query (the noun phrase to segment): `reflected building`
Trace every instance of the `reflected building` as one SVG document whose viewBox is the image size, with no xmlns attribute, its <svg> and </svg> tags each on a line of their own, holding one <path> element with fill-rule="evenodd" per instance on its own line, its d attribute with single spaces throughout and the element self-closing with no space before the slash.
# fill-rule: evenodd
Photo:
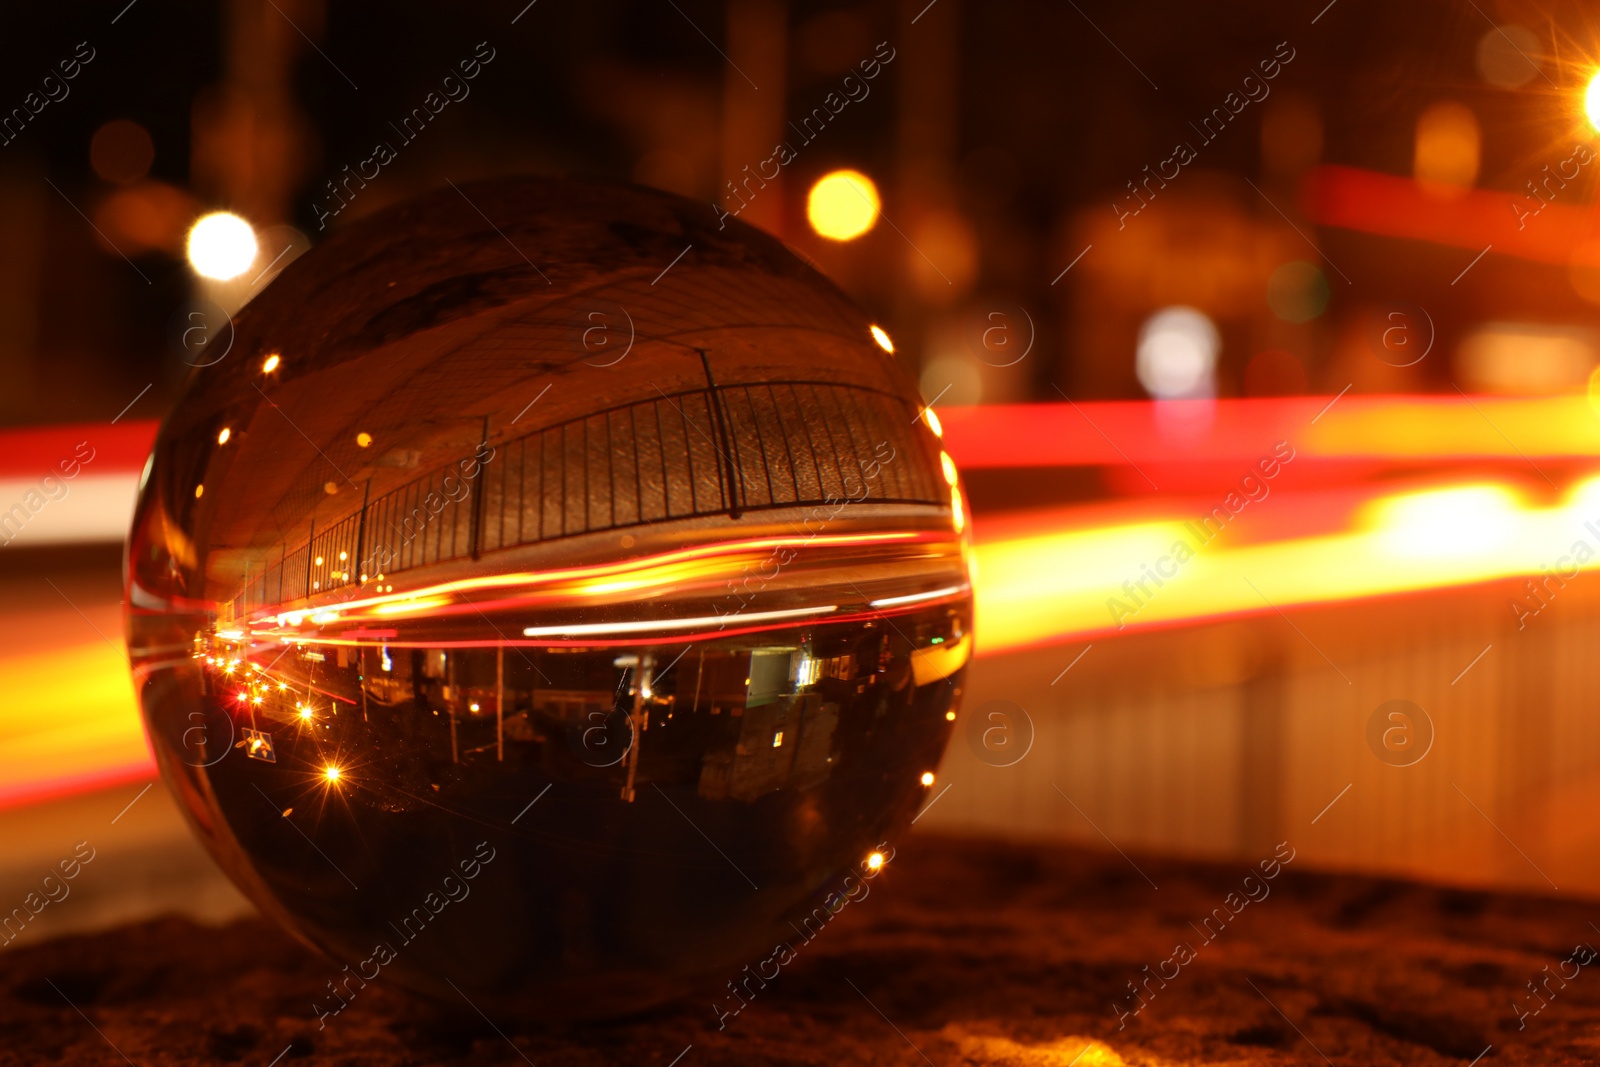
<svg viewBox="0 0 1600 1067">
<path fill-rule="evenodd" d="M 240 315 L 230 359 L 202 370 L 159 438 L 129 544 L 130 643 L 142 702 L 160 763 L 212 850 L 259 905 L 304 939 L 346 960 L 368 952 L 384 915 L 426 894 L 432 869 L 484 839 L 506 857 L 476 891 L 491 901 L 442 916 L 438 934 L 405 948 L 395 973 L 411 987 L 440 993 L 443 976 L 508 1011 L 591 1014 L 662 999 L 768 941 L 788 913 L 910 821 L 949 733 L 972 640 L 964 507 L 956 474 L 886 335 L 773 239 L 741 225 L 719 230 L 704 206 L 636 189 L 523 180 L 450 190 L 345 230 L 296 263 Z M 582 992 L 605 989 L 610 1007 L 582 1004 Z"/>
</svg>

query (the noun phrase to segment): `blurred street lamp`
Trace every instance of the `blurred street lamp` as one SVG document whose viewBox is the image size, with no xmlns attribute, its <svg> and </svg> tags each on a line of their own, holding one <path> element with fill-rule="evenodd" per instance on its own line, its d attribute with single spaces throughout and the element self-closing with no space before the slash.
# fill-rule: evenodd
<svg viewBox="0 0 1600 1067">
<path fill-rule="evenodd" d="M 238 277 L 247 271 L 256 259 L 258 248 L 255 232 L 248 222 L 236 215 L 226 212 L 217 212 L 201 217 L 190 230 L 187 243 L 187 254 L 191 267 L 202 277 L 218 281 L 227 281 Z"/>
<path fill-rule="evenodd" d="M 810 191 L 807 203 L 807 216 L 812 227 L 821 236 L 838 241 L 848 241 L 864 235 L 874 227 L 880 208 L 880 199 L 875 183 L 866 175 L 858 171 L 845 169 L 830 172 L 818 180 Z"/>
<path fill-rule="evenodd" d="M 1140 330 L 1136 358 L 1136 374 L 1142 386 L 1154 397 L 1160 400 L 1214 396 L 1215 391 L 1215 371 L 1220 345 L 1220 334 L 1211 319 L 1192 307 L 1174 306 L 1157 311 L 1146 320 Z"/>
</svg>

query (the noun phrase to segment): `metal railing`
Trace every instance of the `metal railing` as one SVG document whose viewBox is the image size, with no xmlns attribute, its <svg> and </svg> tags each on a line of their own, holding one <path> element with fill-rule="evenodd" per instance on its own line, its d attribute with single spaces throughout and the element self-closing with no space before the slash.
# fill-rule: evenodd
<svg viewBox="0 0 1600 1067">
<path fill-rule="evenodd" d="M 474 454 L 383 493 L 327 526 L 312 525 L 297 549 L 284 542 L 275 561 L 269 554 L 222 613 L 227 618 L 309 597 L 384 574 L 555 539 L 675 519 L 830 503 L 861 493 L 867 464 L 878 466 L 867 493 L 873 502 L 950 505 L 943 484 L 915 432 L 915 412 L 899 397 L 863 386 L 806 381 L 783 381 L 702 387 L 617 406 L 501 441 L 488 441 Z"/>
</svg>

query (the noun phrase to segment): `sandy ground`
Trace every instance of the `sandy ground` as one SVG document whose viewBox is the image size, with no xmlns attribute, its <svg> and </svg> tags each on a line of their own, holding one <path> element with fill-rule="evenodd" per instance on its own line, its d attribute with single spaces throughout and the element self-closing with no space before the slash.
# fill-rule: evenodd
<svg viewBox="0 0 1600 1067">
<path fill-rule="evenodd" d="M 321 1029 L 310 1006 L 335 969 L 253 919 L 213 928 L 174 918 L 0 951 L 0 1064 L 165 1064 L 309 1062 L 348 1064 L 777 1064 L 1093 1065 L 1138 1064 L 1467 1064 L 1581 1064 L 1600 1059 L 1600 981 L 1578 943 L 1600 943 L 1594 905 L 1309 873 L 1290 863 L 1271 880 L 1245 880 L 1248 868 L 918 836 L 905 846 L 867 899 L 849 907 L 721 1029 L 708 990 L 643 1017 L 602 1025 L 494 1028 L 465 1005 L 424 1007 L 393 988 L 373 983 Z M 1140 1012 L 1127 983 L 1146 980 L 1145 966 L 1172 979 L 1149 979 Z M 1186 964 L 1174 961 L 1179 943 L 1195 953 Z"/>
</svg>

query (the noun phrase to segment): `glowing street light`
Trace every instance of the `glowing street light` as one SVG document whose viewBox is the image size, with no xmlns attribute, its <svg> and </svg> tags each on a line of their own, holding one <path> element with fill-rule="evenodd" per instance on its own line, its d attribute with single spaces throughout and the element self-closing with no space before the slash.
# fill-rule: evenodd
<svg viewBox="0 0 1600 1067">
<path fill-rule="evenodd" d="M 242 218 L 229 212 L 217 212 L 201 217 L 190 230 L 187 243 L 187 255 L 192 268 L 203 277 L 220 281 L 231 280 L 245 273 L 257 258 L 258 246 L 253 228 Z"/>
<path fill-rule="evenodd" d="M 811 188 L 807 203 L 807 217 L 814 230 L 823 237 L 838 241 L 848 241 L 864 235 L 875 225 L 880 209 L 880 198 L 874 182 L 866 175 L 856 170 L 837 170 L 823 176 Z"/>
</svg>

